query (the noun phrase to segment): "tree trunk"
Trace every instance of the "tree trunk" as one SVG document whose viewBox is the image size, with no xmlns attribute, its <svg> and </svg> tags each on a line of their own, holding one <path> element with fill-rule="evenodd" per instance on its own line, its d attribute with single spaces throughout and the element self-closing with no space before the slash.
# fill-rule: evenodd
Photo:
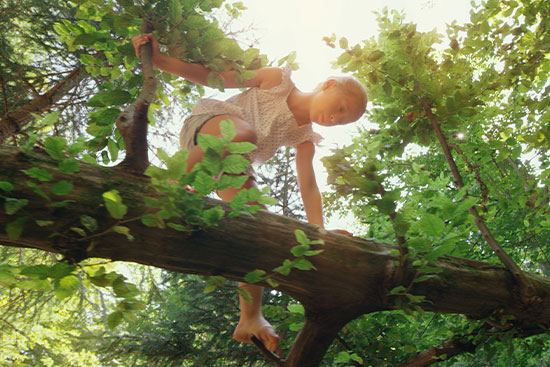
<svg viewBox="0 0 550 367">
<path fill-rule="evenodd" d="M 0 210 L 0 244 L 33 248 L 62 254 L 77 261 L 89 257 L 95 257 L 134 262 L 179 272 L 221 276 L 242 281 L 246 274 L 256 269 L 263 269 L 269 273 L 286 259 L 293 259 L 290 249 L 297 244 L 294 229 L 302 229 L 310 239 L 322 239 L 324 252 L 309 258 L 317 270 L 303 271 L 295 269 L 287 276 L 276 273 L 271 277 L 279 283 L 278 289 L 300 301 L 306 309 L 306 323 L 287 359 L 280 365 L 288 367 L 316 366 L 340 328 L 357 316 L 377 311 L 395 309 L 397 297 L 389 294 L 398 284 L 391 283 L 398 258 L 389 252 L 395 247 L 383 243 L 331 233 L 312 225 L 263 211 L 254 216 L 244 215 L 225 220 L 218 226 L 199 231 L 185 232 L 147 227 L 138 220 L 124 222 L 135 239 L 131 241 L 123 235 L 110 232 L 84 242 L 70 228 L 79 225 L 81 214 L 95 217 L 104 230 L 116 224 L 103 205 L 102 193 L 117 188 L 129 210 L 124 219 L 138 218 L 147 211 L 144 201 L 146 195 L 155 196 L 146 177 L 134 175 L 117 169 L 82 164 L 79 174 L 70 176 L 59 173 L 57 161 L 39 151 L 27 152 L 4 146 L 0 148 L 0 180 L 12 182 L 14 189 L 6 194 L 10 197 L 29 200 L 29 204 L 12 216 Z M 406 264 L 403 284 L 412 294 L 426 297 L 420 305 L 424 310 L 445 313 L 459 313 L 477 319 L 500 315 L 513 315 L 512 323 L 522 336 L 533 334 L 550 326 L 550 282 L 548 278 L 526 274 L 541 302 L 527 308 L 519 299 L 516 280 L 503 266 L 454 257 L 443 257 L 429 265 L 441 270 L 436 277 L 415 284 L 416 270 L 410 263 Z M 74 182 L 74 189 L 58 200 L 75 200 L 64 207 L 58 207 L 47 201 L 25 183 L 30 179 L 21 171 L 37 165 L 53 174 L 53 180 L 42 183 L 37 187 L 48 194 L 51 184 L 62 179 Z M 21 236 L 12 240 L 2 231 L 6 224 L 24 215 L 29 218 Z M 49 226 L 37 226 L 34 220 L 53 219 L 57 222 Z M 208 206 L 220 205 L 228 211 L 226 203 L 211 199 L 204 199 Z M 51 238 L 53 232 L 60 234 Z"/>
</svg>

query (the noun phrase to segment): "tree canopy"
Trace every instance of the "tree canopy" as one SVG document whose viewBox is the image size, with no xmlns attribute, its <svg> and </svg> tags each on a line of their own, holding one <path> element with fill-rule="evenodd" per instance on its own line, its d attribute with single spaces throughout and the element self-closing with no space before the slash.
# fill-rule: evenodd
<svg viewBox="0 0 550 367">
<path fill-rule="evenodd" d="M 284 216 L 269 214 L 245 203 L 276 204 L 265 190 L 244 190 L 229 204 L 206 198 L 211 191 L 243 184 L 239 175 L 249 164 L 241 155 L 255 148 L 248 144 L 229 142 L 236 132 L 230 123 L 222 125 L 223 138 L 201 137 L 198 142 L 208 154 L 190 173 L 185 173 L 186 151 L 151 150 L 171 127 L 162 121 L 177 114 L 174 104 L 190 109 L 204 89 L 152 69 L 146 50 L 141 60 L 136 59 L 129 37 L 152 29 L 169 55 L 211 67 L 209 85 L 224 90 L 218 72 L 235 68 L 241 81 L 270 61 L 258 49 L 242 47 L 219 20 L 238 16 L 246 6 L 221 0 L 89 1 L 54 2 L 8 1 L 1 6 L 0 79 L 2 86 L 0 166 L 0 285 L 2 363 L 18 366 L 68 365 L 279 366 L 411 366 L 548 365 L 550 358 L 548 336 L 550 301 L 549 139 L 550 4 L 542 0 L 501 1 L 489 0 L 473 5 L 469 24 L 450 24 L 445 35 L 420 31 L 400 12 L 385 10 L 378 14 L 378 34 L 353 46 L 342 34 L 324 37 L 327 46 L 343 50 L 334 65 L 356 76 L 367 88 L 369 103 L 365 117 L 377 128 L 358 130 L 351 145 L 342 147 L 323 159 L 333 189 L 324 198 L 333 213 L 351 212 L 363 232 L 353 238 L 330 233 L 287 217 L 302 218 L 295 204 L 295 184 L 288 162 L 292 152 L 283 150 L 267 183 L 272 185 Z M 268 286 L 264 311 L 284 337 L 279 356 L 231 341 L 236 311 L 233 279 Z M 109 260 L 137 263 L 121 266 Z M 189 192 L 185 186 L 192 185 L 199 193 Z"/>
</svg>

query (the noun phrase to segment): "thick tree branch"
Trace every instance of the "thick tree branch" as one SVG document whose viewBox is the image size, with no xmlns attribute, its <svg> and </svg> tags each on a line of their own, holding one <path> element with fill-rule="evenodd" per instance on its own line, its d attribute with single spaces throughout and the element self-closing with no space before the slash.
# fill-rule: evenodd
<svg viewBox="0 0 550 367">
<path fill-rule="evenodd" d="M 0 143 L 3 143 L 7 138 L 21 130 L 27 123 L 33 119 L 31 113 L 39 114 L 45 111 L 64 97 L 69 91 L 77 86 L 88 74 L 81 68 L 77 68 L 72 71 L 62 80 L 46 93 L 41 95 L 25 105 L 12 112 L 8 112 L 5 116 L 2 116 L 0 122 Z"/>
<path fill-rule="evenodd" d="M 519 285 L 520 295 L 523 302 L 527 304 L 540 301 L 535 294 L 534 289 L 523 272 L 510 256 L 504 250 L 492 234 L 490 230 L 486 225 L 484 220 L 475 207 L 470 207 L 469 212 L 474 218 L 475 223 L 486 241 L 490 247 L 501 261 L 515 277 Z M 426 101 L 422 101 L 422 106 L 436 134 L 442 148 L 447 163 L 450 168 L 456 184 L 459 189 L 463 189 L 464 185 L 461 175 L 451 153 L 446 137 L 443 134 L 439 123 L 432 112 L 431 107 Z"/>
<path fill-rule="evenodd" d="M 126 156 L 120 166 L 138 173 L 143 173 L 149 165 L 147 143 L 148 115 L 148 109 L 156 94 L 157 82 L 153 68 L 152 61 L 152 48 L 150 43 L 141 47 L 141 62 L 143 73 L 143 82 L 142 89 L 136 101 L 133 103 L 117 118 L 116 125 L 123 137 L 126 149 Z M 152 24 L 144 20 L 142 27 L 142 33 L 150 33 L 153 28 Z"/>
<path fill-rule="evenodd" d="M 340 328 L 359 315 L 378 311 L 395 309 L 395 296 L 387 297 L 388 292 L 396 286 L 392 281 L 397 257 L 390 254 L 395 247 L 382 243 L 331 233 L 311 225 L 263 211 L 254 216 L 246 215 L 226 219 L 218 226 L 191 232 L 181 232 L 168 228 L 146 227 L 137 219 L 149 210 L 144 203 L 144 197 L 158 195 L 150 187 L 146 178 L 119 169 L 94 166 L 82 163 L 78 176 L 61 174 L 58 169 L 59 162 L 40 152 L 26 152 L 4 145 L 0 149 L 0 177 L 11 182 L 15 188 L 7 194 L 13 198 L 28 200 L 28 204 L 12 216 L 0 211 L 1 228 L 23 216 L 28 220 L 21 236 L 15 240 L 0 232 L 0 243 L 11 246 L 33 248 L 61 254 L 76 260 L 93 257 L 134 262 L 184 273 L 219 275 L 235 280 L 243 280 L 250 271 L 260 269 L 270 272 L 286 259 L 293 259 L 290 249 L 297 244 L 294 229 L 302 229 L 310 239 L 324 239 L 323 253 L 310 258 L 317 270 L 303 271 L 295 269 L 287 277 L 275 272 L 272 278 L 280 285 L 276 288 L 300 301 L 306 310 L 306 322 L 287 358 L 281 365 L 285 367 L 312 367 L 317 365 Z M 424 296 L 426 301 L 420 306 L 428 311 L 465 314 L 474 319 L 486 319 L 494 315 L 513 315 L 512 326 L 522 335 L 537 333 L 550 326 L 550 279 L 525 273 L 541 302 L 537 304 L 526 305 L 517 298 L 514 291 L 515 279 L 506 268 L 482 262 L 446 256 L 429 264 L 440 270 L 438 276 L 422 282 L 412 283 L 417 276 L 415 266 L 406 265 L 403 284 L 415 295 Z M 120 222 L 111 218 L 103 204 L 102 193 L 117 188 L 128 209 L 124 225 L 128 227 L 135 240 L 107 230 Z M 80 225 L 81 215 L 93 216 L 101 226 L 102 235 L 84 240 L 69 228 Z M 65 196 L 47 201 L 35 189 L 50 193 L 50 186 L 61 179 L 72 181 L 75 187 Z M 22 171 L 37 166 L 53 174 L 52 181 L 40 182 L 36 188 L 25 184 L 30 178 Z M 227 203 L 205 198 L 206 207 L 220 205 L 228 211 Z M 51 226 L 38 226 L 34 220 L 57 218 Z M 69 200 L 65 207 L 56 207 L 56 201 Z"/>
</svg>

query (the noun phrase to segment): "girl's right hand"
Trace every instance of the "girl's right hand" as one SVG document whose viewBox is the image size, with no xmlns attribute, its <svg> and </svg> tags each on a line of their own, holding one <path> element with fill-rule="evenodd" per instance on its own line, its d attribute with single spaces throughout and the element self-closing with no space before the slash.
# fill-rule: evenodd
<svg viewBox="0 0 550 367">
<path fill-rule="evenodd" d="M 151 42 L 152 46 L 152 57 L 154 58 L 160 54 L 160 50 L 158 42 L 151 32 L 147 34 L 143 34 L 137 35 L 132 38 L 132 41 L 135 51 L 137 57 L 140 58 L 140 52 L 141 46 Z"/>
</svg>

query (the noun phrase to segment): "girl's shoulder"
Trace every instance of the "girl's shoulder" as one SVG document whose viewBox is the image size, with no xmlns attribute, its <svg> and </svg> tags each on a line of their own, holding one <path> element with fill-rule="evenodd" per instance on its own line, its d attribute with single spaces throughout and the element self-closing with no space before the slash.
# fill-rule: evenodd
<svg viewBox="0 0 550 367">
<path fill-rule="evenodd" d="M 291 68 L 287 66 L 282 68 L 272 67 L 268 67 L 256 70 L 257 76 L 261 78 L 261 83 L 258 89 L 264 90 L 268 90 L 276 93 L 282 91 L 286 91 L 294 87 L 294 85 L 291 80 Z"/>
</svg>

